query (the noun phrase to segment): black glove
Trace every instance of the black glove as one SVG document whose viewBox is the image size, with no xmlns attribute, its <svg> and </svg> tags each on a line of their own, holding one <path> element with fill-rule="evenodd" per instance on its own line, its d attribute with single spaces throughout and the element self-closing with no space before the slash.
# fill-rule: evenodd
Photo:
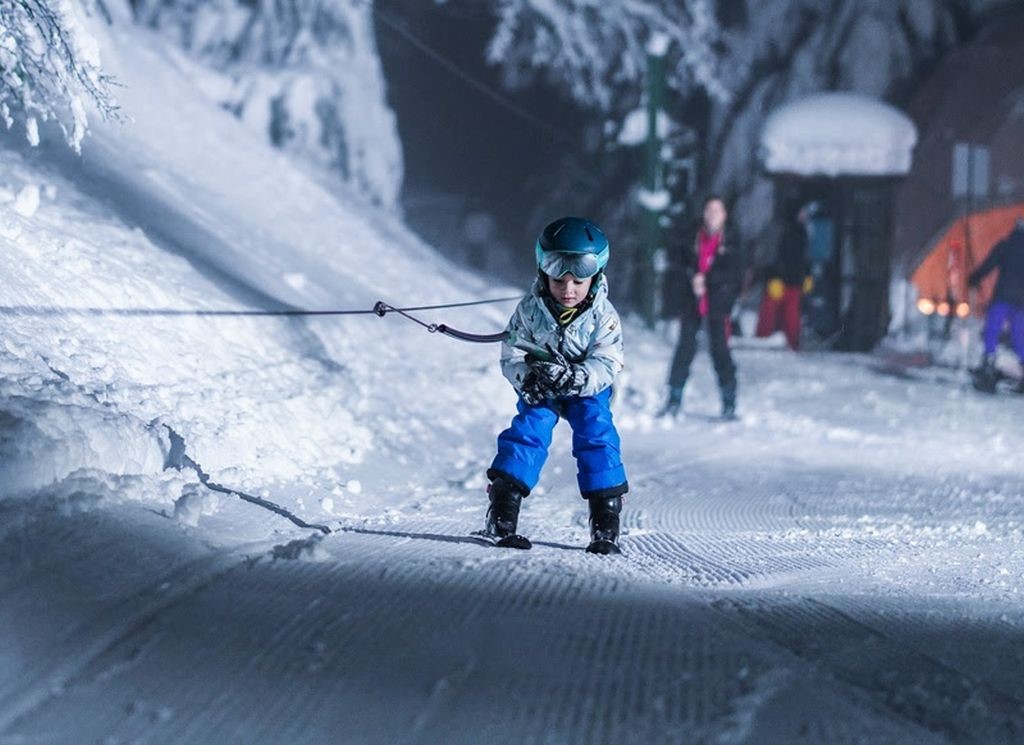
<svg viewBox="0 0 1024 745">
<path fill-rule="evenodd" d="M 521 385 L 520 394 L 523 400 L 528 404 L 535 407 L 544 401 L 553 397 L 555 393 L 542 383 L 537 372 L 531 369 L 525 377 Z"/>
<path fill-rule="evenodd" d="M 565 371 L 555 390 L 557 396 L 567 397 L 580 396 L 588 383 L 589 375 L 585 367 L 578 364 L 570 364 Z"/>
<path fill-rule="evenodd" d="M 558 354 L 549 361 L 536 361 L 531 364 L 531 373 L 535 374 L 539 385 L 556 397 L 579 396 L 586 385 L 589 377 L 585 368 L 581 365 L 568 362 L 562 355 Z"/>
</svg>

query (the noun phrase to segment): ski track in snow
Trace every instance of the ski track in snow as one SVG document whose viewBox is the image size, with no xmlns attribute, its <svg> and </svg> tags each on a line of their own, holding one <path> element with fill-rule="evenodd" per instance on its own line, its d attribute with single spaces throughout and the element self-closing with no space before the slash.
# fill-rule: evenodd
<svg viewBox="0 0 1024 745">
<path fill-rule="evenodd" d="M 907 603 L 907 580 L 888 588 L 876 564 L 913 557 L 909 546 L 828 538 L 837 511 L 822 474 L 805 474 L 804 507 L 795 517 L 786 498 L 772 499 L 772 481 L 744 491 L 737 484 L 757 482 L 738 467 L 726 486 L 701 502 L 666 490 L 629 514 L 622 558 L 600 559 L 583 554 L 579 528 L 536 525 L 537 548 L 529 553 L 483 548 L 465 537 L 467 521 L 439 514 L 370 519 L 321 539 L 326 561 L 277 560 L 269 549 L 250 560 L 203 559 L 208 569 L 154 606 L 142 591 L 128 621 L 99 635 L 94 629 L 120 613 L 113 607 L 70 635 L 80 644 L 99 636 L 28 705 L 4 706 L 7 742 L 62 741 L 56 733 L 75 732 L 87 741 L 197 742 L 537 742 L 869 742 L 1016 741 L 1024 728 L 1024 692 L 1005 656 L 1019 654 L 1020 604 L 994 603 L 1013 618 L 956 618 L 978 609 L 923 593 Z M 788 530 L 801 531 L 802 551 L 772 540 Z M 542 506 L 560 514 L 580 512 L 552 494 Z M 219 536 L 218 516 L 198 535 Z M 822 524 L 820 543 L 806 525 Z M 934 559 L 935 544 L 920 549 Z"/>
</svg>

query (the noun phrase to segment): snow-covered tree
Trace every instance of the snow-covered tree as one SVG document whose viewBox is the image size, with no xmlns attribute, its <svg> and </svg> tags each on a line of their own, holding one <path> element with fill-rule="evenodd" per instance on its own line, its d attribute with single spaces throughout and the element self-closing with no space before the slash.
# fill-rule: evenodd
<svg viewBox="0 0 1024 745">
<path fill-rule="evenodd" d="M 116 104 L 111 94 L 109 80 L 103 75 L 97 41 L 85 30 L 82 15 L 88 8 L 77 0 L 1 0 L 0 5 L 0 116 L 9 130 L 20 120 L 31 144 L 39 144 L 39 122 L 54 121 L 60 126 L 69 145 L 78 151 L 88 128 L 88 104 L 93 104 L 104 117 L 115 113 Z"/>
<path fill-rule="evenodd" d="M 696 85 L 720 99 L 728 99 L 729 91 L 723 80 L 719 51 L 721 28 L 715 13 L 714 0 L 559 0 L 495 0 L 498 23 L 487 53 L 489 61 L 502 65 L 510 83 L 515 84 L 529 71 L 544 70 L 569 90 L 582 104 L 613 110 L 623 98 L 635 104 L 637 90 L 643 86 L 648 50 L 653 47 L 668 54 L 668 84 L 679 91 L 687 91 Z"/>
<path fill-rule="evenodd" d="M 137 21 L 163 30 L 221 77 L 206 81 L 204 88 L 229 110 L 266 135 L 276 147 L 335 169 L 359 191 L 389 208 L 397 203 L 403 167 L 395 119 L 385 100 L 383 75 L 377 51 L 373 26 L 372 4 L 358 0 L 132 0 Z"/>
</svg>

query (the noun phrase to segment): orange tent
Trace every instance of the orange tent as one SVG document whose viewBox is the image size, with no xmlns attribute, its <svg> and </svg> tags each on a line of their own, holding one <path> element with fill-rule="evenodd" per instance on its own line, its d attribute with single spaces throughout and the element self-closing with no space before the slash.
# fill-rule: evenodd
<svg viewBox="0 0 1024 745">
<path fill-rule="evenodd" d="M 972 271 L 983 262 L 994 246 L 1013 230 L 1016 220 L 1024 216 L 1024 203 L 974 213 L 958 220 L 935 242 L 934 247 L 912 275 L 911 280 L 918 290 L 920 310 L 927 313 L 938 312 L 943 315 L 954 313 L 964 316 L 971 312 L 980 315 L 989 304 L 997 275 L 993 272 L 973 294 L 968 292 L 967 278 Z"/>
</svg>

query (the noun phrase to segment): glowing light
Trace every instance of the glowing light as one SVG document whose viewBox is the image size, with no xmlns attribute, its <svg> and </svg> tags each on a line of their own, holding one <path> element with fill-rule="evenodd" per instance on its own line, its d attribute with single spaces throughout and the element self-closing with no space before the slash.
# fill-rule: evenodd
<svg viewBox="0 0 1024 745">
<path fill-rule="evenodd" d="M 920 298 L 917 303 L 917 307 L 920 312 L 925 315 L 932 315 L 935 311 L 935 303 L 931 300 L 927 298 Z"/>
<path fill-rule="evenodd" d="M 965 302 L 960 302 L 956 307 L 956 313 L 957 317 L 963 319 L 968 317 L 970 313 L 970 308 L 969 304 Z"/>
<path fill-rule="evenodd" d="M 952 309 L 948 302 L 943 301 L 936 306 L 936 310 L 939 315 L 944 317 L 949 315 Z"/>
</svg>

